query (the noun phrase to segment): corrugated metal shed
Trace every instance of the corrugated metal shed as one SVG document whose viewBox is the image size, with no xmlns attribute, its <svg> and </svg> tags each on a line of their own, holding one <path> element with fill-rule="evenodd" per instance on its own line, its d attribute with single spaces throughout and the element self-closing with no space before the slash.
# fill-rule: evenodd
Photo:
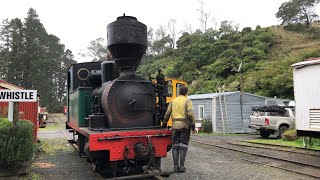
<svg viewBox="0 0 320 180">
<path fill-rule="evenodd" d="M 277 103 L 276 99 L 265 97 L 243 92 L 243 103 L 242 107 L 243 121 L 241 118 L 240 93 L 239 91 L 235 92 L 228 92 L 218 93 L 204 94 L 190 95 L 188 98 L 192 101 L 193 105 L 193 109 L 195 114 L 196 119 L 201 120 L 205 119 L 212 120 L 213 132 L 218 133 L 237 133 L 254 132 L 255 130 L 248 128 L 250 115 L 252 114 L 252 106 L 257 105 L 264 105 L 268 103 Z"/>
<path fill-rule="evenodd" d="M 39 104 L 38 103 L 39 101 L 35 102 L 19 102 L 19 112 L 21 112 L 24 114 L 19 118 L 22 119 L 23 119 L 31 121 L 34 125 L 35 129 L 34 127 L 33 133 L 34 139 L 35 141 L 37 137 L 38 125 L 38 108 Z M 3 80 L 0 80 L 0 89 L 19 90 L 23 90 L 24 88 L 16 86 L 7 82 Z M 5 111 L 7 111 L 8 106 L 8 102 L 0 102 L 0 110 Z"/>
<path fill-rule="evenodd" d="M 294 89 L 295 102 L 296 122 L 296 129 L 304 131 L 315 131 L 320 132 L 320 115 L 317 115 L 320 110 L 320 83 L 319 79 L 320 75 L 320 60 L 318 57 L 317 59 L 313 59 L 306 61 L 300 62 L 292 65 L 293 69 Z"/>
</svg>

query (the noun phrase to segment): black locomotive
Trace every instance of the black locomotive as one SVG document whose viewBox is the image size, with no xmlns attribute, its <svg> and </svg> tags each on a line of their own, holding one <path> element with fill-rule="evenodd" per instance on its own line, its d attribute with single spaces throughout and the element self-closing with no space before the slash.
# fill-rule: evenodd
<svg viewBox="0 0 320 180">
<path fill-rule="evenodd" d="M 171 131 L 165 128 L 161 128 L 160 124 L 165 110 L 165 102 L 157 103 L 161 98 L 163 100 L 167 93 L 163 93 L 166 88 L 161 85 L 161 93 L 159 93 L 159 86 L 134 73 L 139 65 L 142 58 L 146 51 L 147 45 L 147 27 L 134 17 L 127 16 L 117 17 L 117 20 L 107 26 L 107 40 L 108 48 L 112 56 L 112 61 L 106 61 L 102 63 L 95 62 L 76 64 L 71 66 L 68 73 L 68 119 L 67 126 L 74 134 L 78 136 L 77 142 L 80 156 L 87 157 L 91 160 L 96 170 L 106 169 L 111 169 L 114 176 L 119 172 L 128 174 L 133 169 L 137 170 L 154 168 L 160 170 L 161 164 L 161 157 L 165 157 L 171 145 Z M 75 137 L 72 142 L 76 141 Z"/>
</svg>

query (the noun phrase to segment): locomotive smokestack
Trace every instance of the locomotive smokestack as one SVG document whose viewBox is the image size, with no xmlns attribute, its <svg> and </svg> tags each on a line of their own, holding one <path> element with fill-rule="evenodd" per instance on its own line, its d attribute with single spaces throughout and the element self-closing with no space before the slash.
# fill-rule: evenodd
<svg viewBox="0 0 320 180">
<path fill-rule="evenodd" d="M 134 17 L 123 15 L 125 16 L 118 17 L 117 20 L 111 23 L 107 27 L 107 45 L 113 59 L 118 66 L 122 73 L 127 72 L 134 73 L 140 63 L 142 58 L 146 51 L 147 47 L 147 29 L 146 25 L 140 22 Z"/>
</svg>

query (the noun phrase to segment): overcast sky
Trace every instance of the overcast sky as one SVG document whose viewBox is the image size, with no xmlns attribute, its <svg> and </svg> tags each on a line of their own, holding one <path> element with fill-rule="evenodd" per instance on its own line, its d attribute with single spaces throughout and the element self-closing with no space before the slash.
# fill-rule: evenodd
<svg viewBox="0 0 320 180">
<path fill-rule="evenodd" d="M 106 0 L 91 0 L 89 1 L 79 0 L 2 0 L 0 4 L 0 21 L 6 18 L 11 19 L 17 17 L 21 19 L 25 18 L 30 7 L 34 8 L 37 12 L 48 33 L 53 34 L 60 38 L 62 43 L 73 52 L 77 61 L 82 62 L 91 60 L 82 58 L 77 54 L 88 47 L 90 41 L 100 37 L 106 39 L 106 26 L 124 13 L 130 16 L 134 16 L 149 27 L 156 29 L 161 25 L 167 25 L 170 19 L 175 19 L 177 22 L 177 31 L 185 30 L 185 24 L 191 24 L 194 30 L 200 27 L 199 19 L 200 15 L 198 9 L 200 8 L 200 4 L 198 0 Z M 289 0 L 202 0 L 205 4 L 205 11 L 212 13 L 208 22 L 208 27 L 215 27 L 212 18 L 218 23 L 224 20 L 229 20 L 239 25 L 241 29 L 248 26 L 254 28 L 258 25 L 264 27 L 281 24 L 276 18 L 275 14 L 282 3 Z"/>
</svg>

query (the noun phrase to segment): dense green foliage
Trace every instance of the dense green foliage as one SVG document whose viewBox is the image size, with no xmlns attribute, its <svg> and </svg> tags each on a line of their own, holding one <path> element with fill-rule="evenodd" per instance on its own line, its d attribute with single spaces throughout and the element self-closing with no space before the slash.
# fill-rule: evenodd
<svg viewBox="0 0 320 180">
<path fill-rule="evenodd" d="M 320 57 L 319 37 L 314 35 L 316 31 L 307 31 L 305 27 L 298 32 L 287 31 L 280 27 L 274 27 L 262 28 L 259 26 L 254 30 L 249 27 L 245 28 L 241 31 L 237 31 L 235 27 L 225 22 L 219 30 L 209 29 L 205 32 L 198 30 L 192 34 L 186 32 L 177 40 L 177 49 L 167 48 L 163 53 L 146 55 L 137 72 L 146 78 L 155 76 L 157 68 L 162 68 L 166 76 L 186 80 L 190 85 L 190 94 L 194 94 L 218 92 L 220 87 L 224 87 L 225 91 L 236 91 L 240 81 L 240 72 L 243 78 L 243 90 L 255 94 L 271 97 L 293 98 L 293 91 L 292 64 L 306 59 L 312 57 Z M 241 70 L 237 71 L 241 61 L 243 64 Z M 316 25 L 313 29 L 317 29 Z"/>
<path fill-rule="evenodd" d="M 62 111 L 64 103 L 63 100 L 65 92 L 66 72 L 70 64 L 74 63 L 72 52 L 68 49 L 66 50 L 64 45 L 60 43 L 60 39 L 54 35 L 48 34 L 45 28 L 41 22 L 35 10 L 30 8 L 24 22 L 17 18 L 10 20 L 4 20 L 3 24 L 0 28 L 0 61 L 1 65 L 0 70 L 0 79 L 6 80 L 8 82 L 25 88 L 38 90 L 38 92 L 41 96 L 41 106 L 46 106 L 51 111 Z"/>
<path fill-rule="evenodd" d="M 17 124 L 12 123 L 5 119 L 0 119 L 0 164 L 1 168 L 6 168 L 14 166 L 19 163 L 24 162 L 30 161 L 33 156 L 33 135 L 32 137 L 33 124 L 29 121 L 21 120 L 17 122 Z"/>
</svg>

